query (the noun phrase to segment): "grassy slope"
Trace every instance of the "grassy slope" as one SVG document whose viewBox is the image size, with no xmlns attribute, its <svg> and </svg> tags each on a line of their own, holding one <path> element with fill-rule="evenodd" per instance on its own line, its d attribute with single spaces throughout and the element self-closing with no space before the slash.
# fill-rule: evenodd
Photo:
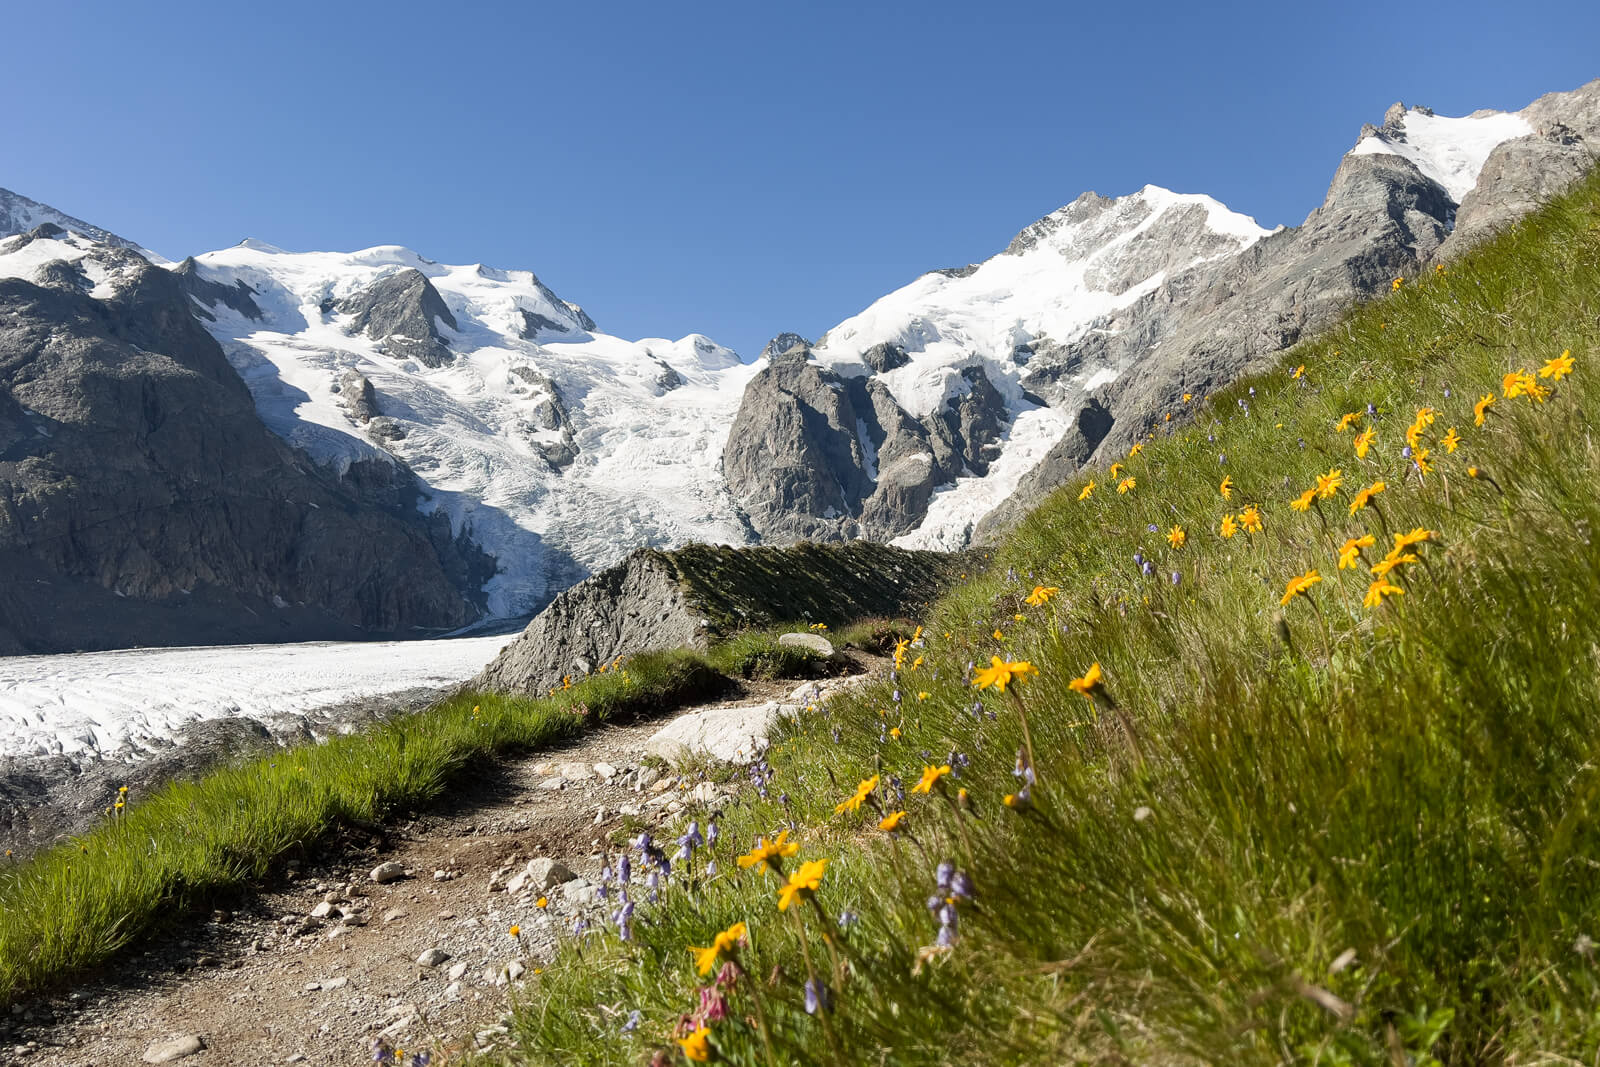
<svg viewBox="0 0 1600 1067">
<path fill-rule="evenodd" d="M 735 636 L 704 655 L 683 650 L 643 654 L 543 700 L 463 692 L 424 711 L 321 744 L 307 744 L 170 784 L 148 797 L 131 797 L 127 808 L 81 838 L 20 863 L 0 859 L 0 1007 L 24 993 L 58 984 L 113 957 L 123 947 L 222 892 L 237 891 L 261 879 L 277 857 L 315 844 L 340 824 L 368 826 L 439 797 L 461 770 L 486 757 L 543 747 L 608 718 L 657 712 L 723 692 L 735 676 L 788 677 L 809 667 L 812 653 L 779 645 L 772 633 L 750 632 Z"/>
<path fill-rule="evenodd" d="M 1597 642 L 1600 638 L 1600 458 L 1589 419 L 1600 394 L 1600 175 L 1444 274 L 1416 280 L 1291 353 L 1283 367 L 1206 399 L 1126 463 L 1138 488 L 1121 496 L 1104 484 L 1080 503 L 1081 481 L 1046 499 L 1002 547 L 990 572 L 949 594 L 929 618 L 924 665 L 901 678 L 898 705 L 887 683 L 803 719 L 774 751 L 768 797 L 724 817 L 716 877 L 638 907 L 631 943 L 598 932 L 547 972 L 520 1011 L 518 1033 L 530 1062 L 644 1063 L 701 1004 L 688 951 L 737 920 L 751 928 L 742 962 L 760 976 L 773 1055 L 748 1020 L 757 1007 L 748 978 L 731 990 L 731 1016 L 710 1026 L 718 1057 L 733 1063 L 1329 1062 L 1333 1063 L 1594 1061 L 1600 1041 L 1600 989 L 1590 937 L 1600 938 L 1600 774 Z M 776 879 L 732 864 L 755 833 L 788 826 L 802 845 L 795 862 L 829 858 L 818 899 L 830 918 L 805 910 L 803 939 L 815 966 L 830 969 L 820 934 L 846 908 L 861 915 L 840 946 L 850 964 L 829 1019 L 803 1012 L 801 927 L 775 907 Z M 1371 531 L 1380 558 L 1395 530 L 1438 531 L 1395 576 L 1405 592 L 1372 610 L 1361 605 L 1371 575 L 1335 566 L 1343 540 Z M 960 904 L 960 939 L 951 953 L 927 953 L 938 927 L 926 905 L 940 858 L 972 872 L 978 899 Z M 976 814 L 957 816 L 947 797 L 908 792 L 923 766 L 956 751 L 971 759 L 960 775 Z M 908 833 L 893 843 L 876 828 L 877 811 L 835 814 L 834 805 L 877 768 L 887 780 L 872 802 L 908 811 Z M 1506 372 L 1538 368 L 1567 348 L 1578 365 L 1544 403 L 1501 395 Z M 996 654 L 1034 663 L 1037 679 L 975 704 L 968 671 Z M 1032 811 L 1005 808 L 1021 738 L 1017 696 L 1027 711 L 1040 766 Z M 1440 412 L 1424 436 L 1435 470 L 1423 480 L 1401 453 L 1406 428 L 1422 405 Z M 1096 708 L 1066 685 L 1097 661 L 1118 709 Z M 1345 488 L 1304 514 L 1288 502 L 1334 467 Z M 1218 523 L 1248 502 L 1261 505 L 1265 529 L 1223 540 Z M 1324 581 L 1280 607 L 1287 580 L 1315 567 Z M 1381 478 L 1377 507 L 1350 514 L 1351 491 Z M 1023 602 L 1035 583 L 1061 588 L 1045 607 Z M 1359 460 L 1351 438 L 1371 425 L 1379 443 Z M 1497 396 L 1481 429 L 1471 407 L 1485 393 Z M 1436 442 L 1452 426 L 1464 441 L 1453 455 Z M 1177 523 L 1189 537 L 1179 550 L 1161 536 Z M 1364 413 L 1350 431 L 1334 431 L 1345 412 Z"/>
</svg>

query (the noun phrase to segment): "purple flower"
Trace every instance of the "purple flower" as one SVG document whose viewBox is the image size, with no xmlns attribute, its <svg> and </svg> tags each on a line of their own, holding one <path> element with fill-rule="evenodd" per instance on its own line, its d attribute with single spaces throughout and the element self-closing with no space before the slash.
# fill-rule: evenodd
<svg viewBox="0 0 1600 1067">
<path fill-rule="evenodd" d="M 387 1041 L 380 1037 L 373 1040 L 370 1045 L 373 1063 L 391 1063 L 394 1059 L 394 1051 Z"/>
<path fill-rule="evenodd" d="M 827 1012 L 831 1010 L 831 994 L 827 986 L 818 979 L 813 979 L 806 980 L 805 987 L 805 1007 L 808 1014 L 816 1014 L 820 1011 Z"/>
<path fill-rule="evenodd" d="M 1413 450 L 1409 444 L 1402 448 L 1402 456 L 1408 459 L 1412 458 Z"/>
<path fill-rule="evenodd" d="M 627 1019 L 621 1028 L 621 1032 L 626 1033 L 631 1033 L 635 1031 L 640 1024 L 642 1016 L 640 1010 L 636 1009 L 631 1011 Z"/>
<path fill-rule="evenodd" d="M 716 985 L 700 988 L 700 1017 L 707 1023 L 723 1021 L 728 1015 L 728 1007 L 726 999 Z"/>
<path fill-rule="evenodd" d="M 841 912 L 837 921 L 838 926 L 841 930 L 845 930 L 859 922 L 859 915 L 853 911 L 847 909 Z"/>
<path fill-rule="evenodd" d="M 942 889 L 948 889 L 955 872 L 954 864 L 947 860 L 939 863 L 936 868 L 936 885 Z"/>
<path fill-rule="evenodd" d="M 706 836 L 707 845 L 715 845 L 719 838 L 719 830 L 718 825 L 715 821 L 711 821 L 707 827 Z"/>
<path fill-rule="evenodd" d="M 1153 564 L 1147 559 L 1142 565 L 1141 570 L 1143 575 L 1149 577 L 1153 572 Z"/>
<path fill-rule="evenodd" d="M 1133 565 L 1136 567 L 1140 567 L 1144 566 L 1144 549 L 1141 548 L 1133 554 Z"/>
<path fill-rule="evenodd" d="M 949 888 L 951 896 L 960 899 L 972 899 L 975 895 L 975 887 L 969 875 L 963 871 L 956 871 L 952 877 Z"/>
<path fill-rule="evenodd" d="M 1181 579 L 1181 574 L 1177 571 L 1173 571 L 1171 574 L 1171 582 L 1173 586 L 1179 586 Z"/>
<path fill-rule="evenodd" d="M 1148 525 L 1148 532 L 1153 533 L 1157 533 L 1158 529 L 1157 525 L 1153 523 Z"/>
<path fill-rule="evenodd" d="M 617 865 L 617 879 L 624 887 L 631 881 L 631 861 L 627 855 L 623 854 L 619 859 Z"/>
<path fill-rule="evenodd" d="M 431 1054 L 427 1052 L 414 1053 L 410 1060 L 409 1067 L 427 1067 L 431 1059 Z"/>
</svg>

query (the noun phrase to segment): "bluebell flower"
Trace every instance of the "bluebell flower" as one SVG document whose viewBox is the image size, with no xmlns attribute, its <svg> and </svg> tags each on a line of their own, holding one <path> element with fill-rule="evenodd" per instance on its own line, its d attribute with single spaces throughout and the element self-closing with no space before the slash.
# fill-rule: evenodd
<svg viewBox="0 0 1600 1067">
<path fill-rule="evenodd" d="M 939 863 L 936 868 L 936 885 L 942 889 L 948 889 L 955 872 L 954 864 L 947 860 Z"/>
<path fill-rule="evenodd" d="M 705 872 L 708 877 L 714 877 L 717 872 L 717 867 L 714 859 L 707 862 Z"/>
<path fill-rule="evenodd" d="M 805 1008 L 808 1014 L 815 1014 L 819 1011 L 827 1012 L 831 1010 L 831 994 L 828 988 L 821 980 L 813 978 L 807 980 L 804 987 L 805 999 Z"/>
<path fill-rule="evenodd" d="M 720 836 L 717 822 L 713 820 L 709 823 L 706 833 L 706 840 L 708 845 L 715 845 Z"/>
<path fill-rule="evenodd" d="M 838 918 L 837 923 L 840 929 L 843 930 L 855 925 L 860 921 L 859 915 L 854 911 L 846 909 L 841 912 Z"/>
<path fill-rule="evenodd" d="M 1219 465 L 1225 465 L 1226 461 L 1226 453 L 1219 453 Z"/>
<path fill-rule="evenodd" d="M 1375 416 L 1377 412 L 1374 404 L 1369 402 L 1366 409 L 1366 414 L 1370 417 Z"/>
<path fill-rule="evenodd" d="M 1145 557 L 1143 556 L 1142 549 L 1139 549 L 1133 555 L 1133 560 L 1137 566 L 1142 566 L 1145 561 Z"/>
<path fill-rule="evenodd" d="M 951 896 L 961 899 L 972 899 L 975 895 L 975 887 L 969 875 L 963 871 L 956 871 L 952 877 L 949 888 Z"/>
<path fill-rule="evenodd" d="M 1148 525 L 1148 532 L 1153 533 L 1157 533 L 1158 529 L 1157 525 L 1153 523 Z"/>
<path fill-rule="evenodd" d="M 1405 458 L 1410 459 L 1414 452 L 1409 444 L 1402 448 L 1402 456 Z"/>
<path fill-rule="evenodd" d="M 419 1052 L 412 1055 L 409 1062 L 409 1067 L 427 1067 L 431 1059 L 431 1054 L 427 1052 Z"/>
<path fill-rule="evenodd" d="M 1144 576 L 1150 576 L 1153 572 L 1153 564 L 1147 559 L 1143 564 L 1141 569 Z"/>
<path fill-rule="evenodd" d="M 385 1038 L 380 1037 L 373 1040 L 370 1044 L 373 1063 L 391 1063 L 394 1059 L 394 1051 Z"/>
<path fill-rule="evenodd" d="M 621 1029 L 622 1033 L 631 1033 L 635 1031 L 640 1024 L 642 1016 L 640 1010 L 634 1009 L 629 1015 Z"/>
<path fill-rule="evenodd" d="M 619 859 L 617 865 L 617 879 L 624 887 L 631 881 L 631 861 L 627 855 L 623 854 Z"/>
<path fill-rule="evenodd" d="M 1173 571 L 1171 574 L 1171 582 L 1173 586 L 1179 586 L 1181 579 L 1181 574 L 1177 571 Z"/>
</svg>

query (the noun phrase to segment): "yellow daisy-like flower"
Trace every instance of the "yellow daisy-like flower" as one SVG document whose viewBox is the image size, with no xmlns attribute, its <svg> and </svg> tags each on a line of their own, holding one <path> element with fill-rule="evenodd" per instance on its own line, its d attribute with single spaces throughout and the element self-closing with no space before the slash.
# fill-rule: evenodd
<svg viewBox="0 0 1600 1067">
<path fill-rule="evenodd" d="M 1446 448 L 1447 454 L 1451 454 L 1459 447 L 1461 440 L 1454 427 L 1450 427 L 1444 437 L 1440 439 L 1440 443 Z"/>
<path fill-rule="evenodd" d="M 1363 607 L 1374 608 L 1380 606 L 1386 596 L 1403 595 L 1404 590 L 1398 586 L 1391 584 L 1386 579 L 1380 578 L 1372 581 L 1363 600 Z"/>
<path fill-rule="evenodd" d="M 1365 458 L 1372 446 L 1376 443 L 1377 437 L 1375 428 L 1369 426 L 1354 438 L 1354 449 L 1358 458 Z"/>
<path fill-rule="evenodd" d="M 902 730 L 898 727 L 891 728 L 889 732 L 890 737 L 896 740 L 900 739 L 902 735 Z"/>
<path fill-rule="evenodd" d="M 1230 476 L 1225 476 L 1219 486 L 1219 491 L 1225 500 L 1230 500 L 1234 487 L 1234 483 Z"/>
<path fill-rule="evenodd" d="M 1128 458 L 1130 459 L 1140 454 L 1143 450 L 1143 443 L 1137 442 L 1129 449 Z"/>
<path fill-rule="evenodd" d="M 1566 375 L 1573 373 L 1575 361 L 1571 355 L 1570 349 L 1566 349 L 1560 356 L 1547 361 L 1539 371 L 1539 377 L 1559 381 Z"/>
<path fill-rule="evenodd" d="M 927 700 L 932 695 L 927 691 L 919 691 L 917 695 L 917 699 L 919 702 Z"/>
<path fill-rule="evenodd" d="M 789 830 L 783 830 L 770 843 L 764 838 L 760 839 L 755 847 L 749 852 L 737 858 L 737 863 L 740 868 L 746 868 L 765 863 L 773 867 L 783 858 L 795 855 L 799 848 L 798 843 L 788 842 Z"/>
<path fill-rule="evenodd" d="M 1520 369 L 1504 376 L 1502 384 L 1503 395 L 1507 399 L 1525 395 L 1532 400 L 1542 403 L 1548 394 L 1548 389 L 1539 385 L 1537 379 L 1526 370 Z"/>
<path fill-rule="evenodd" d="M 515 925 L 510 926 L 508 932 L 508 936 L 515 938 L 519 937 L 520 933 L 520 925 Z"/>
<path fill-rule="evenodd" d="M 1436 540 L 1439 535 L 1437 531 L 1433 531 L 1418 527 L 1407 533 L 1395 535 L 1395 541 L 1394 552 L 1401 552 L 1413 545 Z"/>
<path fill-rule="evenodd" d="M 1414 452 L 1413 461 L 1420 473 L 1425 475 L 1433 473 L 1433 469 L 1429 460 L 1430 450 L 1426 448 L 1419 448 Z"/>
<path fill-rule="evenodd" d="M 675 1039 L 683 1051 L 685 1058 L 692 1062 L 708 1062 L 712 1051 L 709 1041 L 710 1029 L 706 1026 L 700 1026 L 684 1038 Z"/>
<path fill-rule="evenodd" d="M 1078 501 L 1084 501 L 1090 498 L 1090 497 L 1097 486 L 1095 481 L 1092 478 L 1081 490 L 1077 498 Z"/>
<path fill-rule="evenodd" d="M 541 910 L 547 909 L 549 902 L 547 896 L 540 896 L 535 902 L 535 907 Z"/>
<path fill-rule="evenodd" d="M 1117 487 L 1118 494 L 1125 494 L 1136 488 L 1136 481 L 1134 477 L 1130 476 L 1120 481 Z"/>
<path fill-rule="evenodd" d="M 1187 541 L 1187 535 L 1181 526 L 1175 524 L 1166 536 L 1167 540 L 1173 549 L 1181 549 Z"/>
<path fill-rule="evenodd" d="M 1342 570 L 1355 568 L 1360 558 L 1362 550 L 1374 546 L 1376 542 L 1373 535 L 1369 534 L 1361 537 L 1347 540 L 1341 548 L 1338 561 L 1338 568 Z"/>
<path fill-rule="evenodd" d="M 1257 533 L 1262 531 L 1263 525 L 1259 510 L 1254 504 L 1243 509 L 1239 515 L 1239 521 L 1242 528 L 1249 533 Z"/>
<path fill-rule="evenodd" d="M 1225 539 L 1231 539 L 1238 530 L 1238 525 L 1233 514 L 1229 513 L 1224 516 L 1221 522 L 1220 531 L 1221 536 Z"/>
<path fill-rule="evenodd" d="M 1425 428 L 1433 424 L 1437 416 L 1437 410 L 1426 406 L 1421 408 L 1417 411 L 1415 420 L 1416 424 Z"/>
<path fill-rule="evenodd" d="M 1419 562 L 1419 557 L 1412 553 L 1399 553 L 1391 552 L 1377 564 L 1370 568 L 1370 572 L 1376 577 L 1385 578 L 1395 569 L 1406 564 Z"/>
<path fill-rule="evenodd" d="M 1391 284 L 1392 291 L 1398 291 L 1403 287 L 1404 279 L 1400 277 L 1396 277 Z"/>
<path fill-rule="evenodd" d="M 1182 401 L 1184 404 L 1188 404 L 1192 398 L 1192 394 L 1187 392 L 1183 394 Z"/>
<path fill-rule="evenodd" d="M 726 930 L 716 934 L 712 945 L 705 948 L 690 946 L 690 951 L 696 954 L 696 965 L 698 973 L 703 977 L 710 974 L 719 956 L 734 951 L 747 936 L 747 925 L 743 922 L 738 922 Z"/>
<path fill-rule="evenodd" d="M 1299 512 L 1304 512 L 1308 511 L 1317 495 L 1317 489 L 1314 487 L 1307 490 L 1289 504 L 1292 509 Z"/>
<path fill-rule="evenodd" d="M 876 790 L 880 782 L 880 776 L 875 774 L 860 782 L 852 796 L 847 798 L 835 807 L 834 811 L 835 815 L 850 811 L 857 811 L 865 800 Z"/>
<path fill-rule="evenodd" d="M 1280 602 L 1280 606 L 1286 606 L 1297 596 L 1306 595 L 1311 587 L 1323 580 L 1317 570 L 1311 569 L 1304 574 L 1290 579 L 1286 587 L 1286 591 Z"/>
<path fill-rule="evenodd" d="M 997 628 L 997 629 L 993 631 L 992 636 L 996 641 L 1003 641 L 1005 638 L 1004 632 Z"/>
<path fill-rule="evenodd" d="M 991 667 L 979 669 L 974 675 L 972 685 L 979 690 L 992 687 L 1001 692 L 1014 680 L 1019 684 L 1038 674 L 1037 668 L 1027 661 L 1006 661 L 998 656 L 991 656 Z"/>
<path fill-rule="evenodd" d="M 1305 365 L 1301 363 L 1294 371 L 1291 376 L 1292 379 L 1297 380 L 1301 379 L 1303 377 L 1305 370 Z"/>
<path fill-rule="evenodd" d="M 1368 506 L 1376 496 L 1386 490 L 1386 483 L 1379 479 L 1356 493 L 1349 508 L 1349 514 L 1352 515 Z"/>
<path fill-rule="evenodd" d="M 1335 427 L 1336 432 L 1341 433 L 1345 432 L 1360 416 L 1360 412 L 1350 412 L 1342 416 Z"/>
<path fill-rule="evenodd" d="M 825 870 L 829 861 L 825 859 L 804 862 L 795 873 L 790 876 L 787 882 L 779 891 L 779 910 L 784 911 L 797 899 L 803 899 L 818 890 Z"/>
<path fill-rule="evenodd" d="M 925 765 L 920 780 L 912 789 L 911 793 L 931 794 L 932 790 L 941 778 L 951 773 L 951 767 L 947 765 L 937 766 Z"/>
<path fill-rule="evenodd" d="M 1059 587 L 1048 587 L 1036 585 L 1024 602 L 1034 606 L 1043 606 L 1054 596 L 1060 592 Z"/>
<path fill-rule="evenodd" d="M 906 817 L 907 813 L 904 810 L 890 813 L 880 820 L 879 824 L 879 828 L 886 832 L 893 833 L 898 831 L 902 822 Z"/>
<path fill-rule="evenodd" d="M 1414 423 L 1407 429 L 1405 436 L 1407 445 L 1414 449 L 1420 447 L 1421 438 L 1424 428 L 1420 424 Z"/>
<path fill-rule="evenodd" d="M 1114 479 L 1118 477 L 1120 472 L 1125 469 L 1124 464 L 1119 461 L 1112 464 L 1108 472 L 1109 477 Z"/>
<path fill-rule="evenodd" d="M 1487 411 L 1495 402 L 1495 397 L 1491 394 L 1484 394 L 1473 407 L 1474 417 L 1474 425 L 1480 427 L 1484 425 Z"/>
<path fill-rule="evenodd" d="M 1095 691 L 1103 685 L 1103 674 L 1100 664 L 1096 660 L 1086 672 L 1084 676 L 1070 680 L 1067 684 L 1071 690 L 1079 693 L 1093 701 Z"/>
<path fill-rule="evenodd" d="M 1316 494 L 1318 498 L 1325 499 L 1331 498 L 1343 484 L 1343 478 L 1341 469 L 1332 469 L 1326 474 L 1317 476 Z"/>
</svg>

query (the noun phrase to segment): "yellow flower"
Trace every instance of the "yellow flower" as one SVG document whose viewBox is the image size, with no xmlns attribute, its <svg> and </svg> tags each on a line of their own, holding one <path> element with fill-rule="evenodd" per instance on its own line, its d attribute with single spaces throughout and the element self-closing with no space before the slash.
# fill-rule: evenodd
<svg viewBox="0 0 1600 1067">
<path fill-rule="evenodd" d="M 1386 579 L 1380 578 L 1372 581 L 1363 601 L 1363 607 L 1373 608 L 1381 605 L 1385 596 L 1403 595 L 1404 589 L 1390 583 Z"/>
<path fill-rule="evenodd" d="M 540 896 L 535 902 L 535 906 L 541 910 L 548 909 L 548 898 L 544 896 Z"/>
<path fill-rule="evenodd" d="M 1420 447 L 1420 442 L 1424 427 L 1417 423 L 1413 423 L 1407 430 L 1405 435 L 1408 446 L 1414 449 Z"/>
<path fill-rule="evenodd" d="M 1354 449 L 1358 458 L 1365 458 L 1378 437 L 1374 427 L 1368 427 L 1356 436 L 1354 440 Z"/>
<path fill-rule="evenodd" d="M 911 667 L 913 671 L 918 670 L 923 665 L 925 661 L 923 656 L 918 656 L 913 661 Z"/>
<path fill-rule="evenodd" d="M 1356 493 L 1349 508 L 1349 514 L 1353 516 L 1358 511 L 1368 506 L 1377 495 L 1386 490 L 1386 483 L 1380 479 Z"/>
<path fill-rule="evenodd" d="M 1558 381 L 1563 377 L 1573 372 L 1575 361 L 1571 355 L 1570 349 L 1566 349 L 1561 355 L 1546 362 L 1539 372 L 1539 377 Z"/>
<path fill-rule="evenodd" d="M 1537 379 L 1525 370 L 1520 369 L 1504 376 L 1502 384 L 1503 394 L 1506 399 L 1512 399 L 1518 396 L 1526 395 L 1531 399 L 1542 403 L 1548 394 L 1548 389 L 1539 385 Z"/>
<path fill-rule="evenodd" d="M 1242 528 L 1250 533 L 1257 533 L 1262 531 L 1262 522 L 1258 508 L 1251 504 L 1241 511 L 1239 515 L 1239 521 Z"/>
<path fill-rule="evenodd" d="M 1392 282 L 1392 291 L 1397 291 L 1401 289 L 1404 283 L 1404 279 L 1400 277 L 1396 277 Z"/>
<path fill-rule="evenodd" d="M 1375 537 L 1370 534 L 1358 538 L 1348 539 L 1341 548 L 1338 563 L 1339 570 L 1354 569 L 1361 554 L 1361 549 L 1375 546 Z"/>
<path fill-rule="evenodd" d="M 1114 479 L 1117 478 L 1120 472 L 1125 469 L 1124 464 L 1120 462 L 1114 462 L 1109 469 L 1108 473 L 1110 477 Z"/>
<path fill-rule="evenodd" d="M 1418 448 L 1413 455 L 1413 461 L 1421 474 L 1431 474 L 1433 469 L 1429 461 L 1430 450 L 1423 448 Z"/>
<path fill-rule="evenodd" d="M 1185 543 L 1187 538 L 1186 533 L 1181 526 L 1175 524 L 1166 536 L 1166 538 L 1173 549 L 1181 549 Z"/>
<path fill-rule="evenodd" d="M 1336 432 L 1342 433 L 1346 430 L 1360 417 L 1360 413 L 1356 412 L 1350 412 L 1342 416 L 1335 428 Z"/>
<path fill-rule="evenodd" d="M 509 936 L 513 938 L 519 937 L 520 933 L 520 925 L 511 925 L 508 931 Z"/>
<path fill-rule="evenodd" d="M 815 892 L 819 887 L 822 876 L 829 861 L 825 859 L 804 862 L 795 873 L 790 876 L 787 882 L 779 891 L 779 910 L 783 911 L 798 898 L 805 899 L 801 894 L 808 895 Z"/>
<path fill-rule="evenodd" d="M 875 774 L 859 783 L 854 794 L 836 806 L 833 813 L 841 814 L 847 811 L 854 811 L 858 810 L 867 797 L 875 791 L 880 782 L 880 777 Z"/>
<path fill-rule="evenodd" d="M 1097 660 L 1091 666 L 1084 676 L 1070 680 L 1068 684 L 1070 689 L 1081 694 L 1092 701 L 1096 690 L 1103 685 L 1103 672 Z"/>
<path fill-rule="evenodd" d="M 1496 398 L 1491 394 L 1484 394 L 1473 407 L 1475 419 L 1474 425 L 1480 427 L 1485 424 L 1487 409 L 1494 404 Z"/>
<path fill-rule="evenodd" d="M 943 777 L 951 773 L 951 767 L 947 765 L 937 766 L 925 765 L 921 777 L 917 785 L 913 786 L 911 792 L 915 793 L 930 794 L 934 786 Z"/>
<path fill-rule="evenodd" d="M 1425 406 L 1417 411 L 1415 422 L 1418 426 L 1425 427 L 1431 426 L 1434 422 L 1437 416 L 1436 410 L 1430 407 Z"/>
<path fill-rule="evenodd" d="M 1395 546 L 1393 551 L 1400 552 L 1413 545 L 1435 540 L 1439 537 L 1438 531 L 1432 531 L 1419 527 L 1407 533 L 1395 535 Z"/>
<path fill-rule="evenodd" d="M 889 734 L 893 739 L 898 740 L 903 735 L 901 730 L 898 726 L 890 729 Z"/>
<path fill-rule="evenodd" d="M 1461 441 L 1454 427 L 1450 427 L 1445 435 L 1440 441 L 1446 448 L 1448 454 L 1452 454 L 1459 446 Z"/>
<path fill-rule="evenodd" d="M 1144 444 L 1136 442 L 1130 449 L 1128 456 L 1130 459 L 1142 452 Z"/>
<path fill-rule="evenodd" d="M 682 1049 L 686 1059 L 693 1062 L 706 1062 L 710 1060 L 711 1048 L 709 1042 L 710 1029 L 705 1026 L 700 1026 L 684 1038 L 675 1039 Z"/>
<path fill-rule="evenodd" d="M 1416 554 L 1391 552 L 1377 564 L 1369 569 L 1374 576 L 1385 579 L 1391 571 L 1405 564 L 1419 562 L 1419 558 Z"/>
<path fill-rule="evenodd" d="M 709 976 L 719 955 L 733 951 L 747 935 L 747 925 L 743 922 L 738 922 L 726 930 L 716 934 L 712 945 L 705 948 L 690 946 L 690 951 L 696 954 L 696 964 L 698 972 L 701 976 Z"/>
<path fill-rule="evenodd" d="M 931 694 L 927 691 L 919 691 L 917 695 L 917 699 L 919 702 L 927 700 Z"/>
<path fill-rule="evenodd" d="M 1078 501 L 1083 501 L 1088 499 L 1092 494 L 1095 488 L 1097 487 L 1095 482 L 1092 478 L 1082 489 L 1077 497 Z"/>
<path fill-rule="evenodd" d="M 1034 606 L 1041 606 L 1045 604 L 1060 591 L 1058 587 L 1048 587 L 1036 585 L 1029 596 L 1025 598 L 1025 602 Z"/>
<path fill-rule="evenodd" d="M 1117 490 L 1119 494 L 1125 494 L 1137 487 L 1135 477 L 1129 476 L 1121 481 L 1118 485 Z"/>
<path fill-rule="evenodd" d="M 888 814 L 879 821 L 879 828 L 884 831 L 891 833 L 897 832 L 907 813 L 903 810 Z"/>
<path fill-rule="evenodd" d="M 1184 404 L 1188 404 L 1192 398 L 1192 394 L 1187 392 L 1183 394 L 1182 401 Z"/>
<path fill-rule="evenodd" d="M 1020 684 L 1039 671 L 1028 661 L 1004 661 L 998 656 L 991 656 L 991 667 L 981 669 L 975 674 L 972 683 L 975 688 L 982 689 L 992 687 L 1003 693 L 1006 687 L 1014 679 Z"/>
<path fill-rule="evenodd" d="M 787 842 L 789 831 L 784 829 L 770 843 L 764 838 L 760 839 L 757 845 L 749 852 L 737 858 L 739 868 L 746 868 L 763 863 L 775 867 L 782 858 L 793 856 L 798 850 L 798 843 Z"/>
<path fill-rule="evenodd" d="M 993 632 L 992 637 L 997 641 L 1003 641 L 1005 637 L 1004 632 L 997 628 Z"/>
<path fill-rule="evenodd" d="M 1332 469 L 1326 474 L 1317 476 L 1316 494 L 1319 498 L 1324 499 L 1331 498 L 1343 483 L 1342 471 L 1338 469 Z"/>
<path fill-rule="evenodd" d="M 1221 523 L 1220 532 L 1221 536 L 1225 539 L 1231 539 L 1239 528 L 1232 513 L 1224 515 Z"/>
<path fill-rule="evenodd" d="M 1301 363 L 1294 371 L 1291 376 L 1293 379 L 1297 380 L 1303 377 L 1305 370 L 1305 365 Z"/>
<path fill-rule="evenodd" d="M 1294 597 L 1307 594 L 1310 588 L 1323 580 L 1316 569 L 1310 569 L 1305 574 L 1292 578 L 1287 584 L 1286 591 L 1280 602 L 1280 606 L 1287 606 Z"/>
<path fill-rule="evenodd" d="M 1317 495 L 1317 491 L 1314 486 L 1313 488 L 1308 489 L 1297 498 L 1290 503 L 1291 508 L 1299 512 L 1304 512 L 1308 511 Z"/>
<path fill-rule="evenodd" d="M 1219 486 L 1219 491 L 1225 500 L 1231 499 L 1232 492 L 1234 488 L 1234 483 L 1230 476 L 1225 476 Z"/>
</svg>

